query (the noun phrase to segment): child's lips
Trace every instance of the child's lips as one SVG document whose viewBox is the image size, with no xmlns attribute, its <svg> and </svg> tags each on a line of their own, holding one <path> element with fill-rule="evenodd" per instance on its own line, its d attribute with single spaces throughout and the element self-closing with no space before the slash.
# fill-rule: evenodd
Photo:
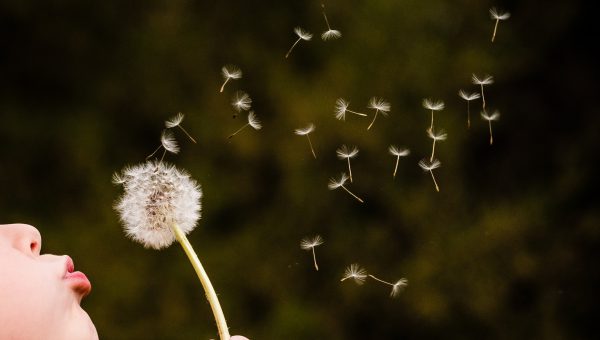
<svg viewBox="0 0 600 340">
<path fill-rule="evenodd" d="M 63 278 L 68 281 L 69 284 L 72 289 L 83 297 L 87 295 L 91 292 L 91 284 L 89 280 L 86 275 L 82 272 L 78 271 L 74 271 L 74 265 L 73 261 L 69 256 L 65 256 L 66 258 L 66 272 Z"/>
</svg>

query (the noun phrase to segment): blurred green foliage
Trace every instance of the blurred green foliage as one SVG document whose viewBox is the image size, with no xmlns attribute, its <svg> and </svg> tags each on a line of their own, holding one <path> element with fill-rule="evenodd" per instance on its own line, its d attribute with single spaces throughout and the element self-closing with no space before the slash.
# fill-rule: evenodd
<svg viewBox="0 0 600 340">
<path fill-rule="evenodd" d="M 594 20 L 585 1 L 543 3 L 532 1 L 326 1 L 327 14 L 332 27 L 342 32 L 342 39 L 324 42 L 318 37 L 325 28 L 319 1 L 277 2 L 213 1 L 7 1 L 0 2 L 0 148 L 1 222 L 26 222 L 42 231 L 46 253 L 69 253 L 92 280 L 94 292 L 83 302 L 103 339 L 204 339 L 217 337 L 212 315 L 190 265 L 178 245 L 162 251 L 147 250 L 125 238 L 112 204 L 121 191 L 110 183 L 112 173 L 127 164 L 140 163 L 157 146 L 164 121 L 180 111 L 187 115 L 182 125 L 199 141 L 196 146 L 178 133 L 182 154 L 165 158 L 188 171 L 204 188 L 203 217 L 190 237 L 219 295 L 232 332 L 256 339 L 372 339 L 427 338 L 568 339 L 588 338 L 596 326 L 599 273 L 597 266 L 600 215 L 598 211 L 598 113 L 594 105 L 597 62 L 585 41 Z M 486 88 L 487 104 L 503 113 L 494 124 L 495 144 L 489 147 L 487 125 L 479 119 L 479 101 L 472 103 L 472 129 L 466 130 L 466 103 L 456 95 L 459 88 L 478 90 L 470 82 L 471 73 L 494 75 L 496 83 Z M 424 133 L 430 118 L 420 101 L 428 96 L 446 101 L 446 109 L 436 115 L 436 125 L 446 129 L 449 138 L 436 147 L 442 167 L 434 172 L 442 190 L 436 194 L 430 176 L 417 167 L 418 160 L 430 154 L 431 142 Z M 389 117 L 379 116 L 370 132 L 365 129 L 371 119 L 349 115 L 344 123 L 334 119 L 333 108 L 338 96 L 350 100 L 352 109 L 364 111 L 371 96 L 383 97 L 393 105 Z M 367 201 L 361 205 L 341 190 L 329 191 L 326 182 L 347 168 L 334 154 L 340 144 L 357 145 L 361 151 L 353 161 L 354 182 L 349 187 Z M 398 299 L 390 299 L 388 287 L 369 280 L 364 286 L 339 281 L 346 266 L 356 261 L 378 276 L 391 281 L 406 277 L 410 284 Z M 246 130 L 228 142 L 226 136 L 245 123 L 245 115 L 232 119 L 231 97 L 238 88 L 249 93 L 264 127 L 261 131 Z M 317 251 L 321 271 L 313 271 L 311 254 L 299 248 L 301 238 L 319 233 L 326 241 Z M 495 5 L 512 12 L 512 18 L 500 24 L 495 44 L 489 43 L 493 26 L 487 10 Z M 391 180 L 395 159 L 386 152 L 389 144 L 406 145 L 413 153 L 400 161 L 397 179 Z M 245 72 L 242 79 L 229 82 L 222 94 L 220 68 L 233 63 Z M 282 57 L 295 39 L 296 25 L 316 34 L 311 42 L 301 42 L 287 60 Z M 305 139 L 292 133 L 312 121 L 317 126 L 311 137 L 319 158 L 313 159 Z"/>
</svg>

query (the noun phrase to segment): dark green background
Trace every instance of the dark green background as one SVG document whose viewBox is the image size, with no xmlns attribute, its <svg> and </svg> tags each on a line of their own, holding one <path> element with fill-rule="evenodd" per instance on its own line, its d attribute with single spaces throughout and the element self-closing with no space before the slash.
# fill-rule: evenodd
<svg viewBox="0 0 600 340">
<path fill-rule="evenodd" d="M 187 115 L 182 125 L 199 141 L 196 146 L 176 131 L 183 152 L 165 158 L 188 171 L 201 183 L 204 192 L 202 220 L 189 236 L 215 285 L 233 334 L 243 334 L 253 339 L 584 339 L 597 332 L 599 269 L 598 156 L 597 59 L 587 50 L 597 39 L 592 8 L 583 1 L 349 1 L 327 1 L 327 13 L 333 27 L 342 31 L 343 38 L 325 43 L 318 37 L 325 28 L 318 1 L 5 1 L 0 2 L 0 187 L 0 218 L 2 223 L 23 222 L 35 225 L 43 234 L 45 252 L 70 254 L 93 282 L 94 292 L 83 302 L 103 339 L 206 339 L 217 336 L 212 316 L 190 264 L 177 244 L 163 251 L 148 250 L 126 238 L 112 206 L 121 191 L 110 183 L 112 173 L 127 164 L 138 164 L 157 146 L 164 121 L 180 111 Z M 479 100 L 473 104 L 473 127 L 465 129 L 466 103 L 456 95 L 459 88 L 478 90 L 469 82 L 471 73 L 494 75 L 496 82 L 485 91 L 489 107 L 501 110 L 501 119 L 494 124 L 495 144 L 489 147 L 487 125 L 478 117 Z M 436 148 L 443 167 L 435 171 L 442 192 L 436 194 L 430 176 L 417 167 L 418 160 L 429 155 L 431 144 L 425 133 L 430 114 L 420 104 L 425 96 L 444 100 L 447 108 L 436 116 L 436 125 L 445 128 L 449 137 Z M 350 115 L 343 123 L 333 116 L 334 101 L 341 96 L 351 101 L 351 108 L 364 111 L 371 96 L 383 97 L 393 105 L 389 117 L 379 117 L 370 131 L 365 130 L 370 120 Z M 367 201 L 362 205 L 340 190 L 328 191 L 327 181 L 347 168 L 334 154 L 340 144 L 357 145 L 361 151 L 353 161 L 354 183 L 347 186 Z M 379 277 L 393 281 L 405 276 L 410 284 L 398 299 L 390 299 L 388 287 L 369 280 L 364 286 L 339 281 L 346 266 L 356 261 Z M 244 116 L 232 119 L 231 95 L 240 88 L 253 97 L 253 107 L 264 126 L 259 132 L 249 129 L 229 141 L 225 137 L 244 123 Z M 310 253 L 300 250 L 300 239 L 319 233 L 326 243 L 317 249 L 321 270 L 315 273 Z M 512 12 L 512 18 L 500 24 L 495 44 L 489 42 L 493 26 L 487 10 L 495 5 Z M 230 82 L 220 95 L 220 68 L 233 63 L 244 71 L 243 79 Z M 390 144 L 409 146 L 412 155 L 401 160 L 396 181 L 391 177 L 395 159 L 386 152 Z M 295 39 L 293 27 L 300 26 L 315 34 L 311 42 L 300 42 L 288 60 L 282 58 Z M 312 121 L 317 127 L 311 136 L 319 159 L 313 160 L 306 139 L 292 133 Z"/>
</svg>

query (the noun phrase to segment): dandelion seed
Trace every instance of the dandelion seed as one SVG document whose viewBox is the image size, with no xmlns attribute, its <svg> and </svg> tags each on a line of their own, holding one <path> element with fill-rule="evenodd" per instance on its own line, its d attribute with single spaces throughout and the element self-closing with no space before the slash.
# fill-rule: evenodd
<svg viewBox="0 0 600 340">
<path fill-rule="evenodd" d="M 434 111 L 440 111 L 444 109 L 445 105 L 443 101 L 435 101 L 429 98 L 427 98 L 423 100 L 422 105 L 425 109 L 431 110 L 431 122 L 430 129 L 433 129 L 434 123 Z"/>
<path fill-rule="evenodd" d="M 388 149 L 391 155 L 396 156 L 396 161 L 394 170 L 393 174 L 393 178 L 395 178 L 399 162 L 400 157 L 405 157 L 409 155 L 410 154 L 410 150 L 406 148 L 399 149 L 394 145 L 390 145 L 389 149 Z"/>
<path fill-rule="evenodd" d="M 367 271 L 359 266 L 359 265 L 355 263 L 347 267 L 341 280 L 340 281 L 342 282 L 348 279 L 351 279 L 355 281 L 358 285 L 362 285 L 365 281 L 367 277 Z"/>
<path fill-rule="evenodd" d="M 334 190 L 340 187 L 346 191 L 349 194 L 359 201 L 359 202 L 364 203 L 364 201 L 346 188 L 344 185 L 347 180 L 348 180 L 348 176 L 344 173 L 342 173 L 339 181 L 336 181 L 333 177 L 332 179 L 331 177 L 329 182 L 328 187 L 330 190 Z"/>
<path fill-rule="evenodd" d="M 310 139 L 309 134 L 315 130 L 315 125 L 311 123 L 305 128 L 301 129 L 297 129 L 295 130 L 295 134 L 302 136 L 306 136 L 312 153 L 315 159 L 317 158 L 312 143 Z"/>
<path fill-rule="evenodd" d="M 475 92 L 471 93 L 470 94 L 461 89 L 457 94 L 467 102 L 467 109 L 468 114 L 467 121 L 468 128 L 470 128 L 470 101 L 481 98 L 480 94 L 479 94 Z"/>
<path fill-rule="evenodd" d="M 180 112 L 178 114 L 169 120 L 165 121 L 165 125 L 167 129 L 173 128 L 176 127 L 180 128 L 193 143 L 197 143 L 195 139 L 182 127 L 181 123 L 184 119 L 184 115 Z"/>
<path fill-rule="evenodd" d="M 483 119 L 488 121 L 490 137 L 490 145 L 494 144 L 493 143 L 493 138 L 492 127 L 491 122 L 499 119 L 500 118 L 500 114 L 498 111 L 494 111 L 494 113 L 490 115 L 487 114 L 487 112 L 483 111 L 481 113 L 482 120 Z"/>
<path fill-rule="evenodd" d="M 443 129 L 440 129 L 436 135 L 433 130 L 427 130 L 428 137 L 432 139 L 433 140 L 432 153 L 430 158 L 430 162 L 434 162 L 433 161 L 435 150 L 436 141 L 441 141 L 446 140 L 447 136 L 447 135 Z"/>
<path fill-rule="evenodd" d="M 354 157 L 358 154 L 359 150 L 356 146 L 353 146 L 350 150 L 346 145 L 342 145 L 341 147 L 336 150 L 337 157 L 341 160 L 346 159 L 347 161 L 349 171 L 350 181 L 353 182 L 353 178 L 351 168 L 350 159 Z"/>
<path fill-rule="evenodd" d="M 240 69 L 233 65 L 227 65 L 223 67 L 222 68 L 222 75 L 224 79 L 224 83 L 222 85 L 219 92 L 223 92 L 226 83 L 231 79 L 238 79 L 242 77 L 242 72 Z"/>
<path fill-rule="evenodd" d="M 405 278 L 402 278 L 394 283 L 391 283 L 378 278 L 373 275 L 369 274 L 368 276 L 377 281 L 383 283 L 392 287 L 392 290 L 390 294 L 390 297 L 394 298 L 398 296 L 402 289 L 406 286 L 407 286 L 408 282 Z"/>
<path fill-rule="evenodd" d="M 245 127 L 250 126 L 256 130 L 259 130 L 263 127 L 253 111 L 250 111 L 248 115 L 248 123 L 243 126 L 239 129 L 227 137 L 230 139 L 244 129 Z"/>
<path fill-rule="evenodd" d="M 371 109 L 375 109 L 376 111 L 373 119 L 367 129 L 368 130 L 371 128 L 377 117 L 377 114 L 381 111 L 382 115 L 387 116 L 391 108 L 390 104 L 382 99 L 376 97 L 372 97 L 369 102 L 369 103 L 368 107 Z"/>
<path fill-rule="evenodd" d="M 317 271 L 319 270 L 316 258 L 315 250 L 314 248 L 323 244 L 324 242 L 321 236 L 320 235 L 316 235 L 312 238 L 306 238 L 302 239 L 300 245 L 301 249 L 306 250 L 311 250 L 313 255 L 313 260 L 315 268 Z"/>
<path fill-rule="evenodd" d="M 484 77 L 480 79 L 474 74 L 472 74 L 472 83 L 476 85 L 480 85 L 481 89 L 482 106 L 482 110 L 486 111 L 485 110 L 486 103 L 484 93 L 484 86 L 487 85 L 493 84 L 494 82 L 493 76 L 489 75 L 485 75 Z"/>
<path fill-rule="evenodd" d="M 251 107 L 252 100 L 248 94 L 246 92 L 242 91 L 236 91 L 236 92 L 233 97 L 231 103 L 234 108 L 237 112 L 246 111 L 248 111 Z M 234 115 L 234 119 L 235 117 L 237 115 Z"/>
<path fill-rule="evenodd" d="M 436 159 L 430 162 L 426 159 L 422 159 L 418 164 L 424 171 L 426 171 L 430 172 L 437 191 L 439 192 L 439 187 L 436 181 L 432 170 L 433 170 L 440 167 L 441 166 L 441 162 L 440 161 Z"/>
<path fill-rule="evenodd" d="M 323 33 L 322 32 L 321 38 L 322 36 L 322 40 L 326 41 L 332 39 L 337 39 L 341 37 L 341 32 L 337 30 L 335 30 L 331 28 L 325 12 L 325 5 L 321 3 L 322 9 L 322 13 L 325 21 L 327 25 L 328 30 Z"/>
<path fill-rule="evenodd" d="M 346 100 L 342 98 L 338 98 L 336 101 L 335 110 L 335 117 L 339 120 L 343 120 L 345 121 L 346 112 L 348 112 L 361 116 L 367 116 L 366 114 L 354 111 L 348 109 L 350 103 L 346 101 Z"/>
<path fill-rule="evenodd" d="M 176 240 L 180 243 L 201 282 L 214 315 L 221 340 L 230 338 L 225 318 L 214 289 L 196 253 L 186 237 L 196 226 L 197 222 L 200 217 L 202 192 L 200 187 L 195 180 L 191 178 L 187 172 L 178 169 L 174 166 L 155 161 L 151 161 L 131 167 L 126 167 L 117 178 L 124 188 L 124 193 L 115 204 L 115 209 L 119 214 L 126 235 L 146 248 L 161 249 L 169 246 Z"/>
<path fill-rule="evenodd" d="M 285 56 L 285 58 L 288 58 L 289 54 L 291 53 L 293 49 L 301 40 L 310 41 L 312 38 L 312 34 L 303 30 L 302 28 L 298 27 L 297 26 L 294 30 L 295 34 L 299 37 L 298 38 L 288 51 Z"/>
<path fill-rule="evenodd" d="M 146 157 L 147 161 L 149 159 L 157 152 L 162 148 L 164 149 L 163 155 L 161 156 L 161 162 L 167 151 L 176 155 L 179 151 L 179 147 L 171 131 L 167 130 L 163 130 L 161 137 L 161 143 L 150 155 Z"/>
<path fill-rule="evenodd" d="M 503 21 L 509 19 L 510 17 L 510 13 L 497 10 L 494 6 L 489 11 L 491 19 L 495 20 L 495 24 L 493 34 L 491 40 L 492 44 L 493 43 L 495 38 L 499 22 L 499 21 Z"/>
</svg>

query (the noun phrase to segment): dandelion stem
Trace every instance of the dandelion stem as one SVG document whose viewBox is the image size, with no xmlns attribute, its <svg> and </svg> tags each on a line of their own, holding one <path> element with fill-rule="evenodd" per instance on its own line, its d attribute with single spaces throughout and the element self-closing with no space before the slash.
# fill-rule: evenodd
<svg viewBox="0 0 600 340">
<path fill-rule="evenodd" d="M 289 54 L 291 53 L 293 49 L 296 45 L 296 44 L 302 40 L 302 38 L 299 38 L 291 47 L 287 53 L 286 52 L 285 58 L 288 58 Z"/>
<path fill-rule="evenodd" d="M 494 144 L 493 143 L 493 135 L 492 131 L 491 120 L 488 120 L 489 129 L 490 135 L 490 145 Z"/>
<path fill-rule="evenodd" d="M 217 295 L 196 253 L 185 235 L 176 223 L 171 225 L 171 229 L 188 257 L 204 289 L 207 298 L 215 318 L 219 334 L 221 340 L 229 340 L 230 336 L 224 314 L 219 302 Z"/>
<path fill-rule="evenodd" d="M 180 125 L 178 125 L 178 126 L 187 136 L 193 143 L 197 143 L 195 139 Z"/>
<path fill-rule="evenodd" d="M 431 110 L 431 121 L 430 130 L 433 131 L 434 114 L 434 110 Z"/>
<path fill-rule="evenodd" d="M 367 114 L 362 113 L 350 110 L 345 110 L 348 112 L 354 113 L 354 114 L 362 116 L 367 116 Z"/>
<path fill-rule="evenodd" d="M 150 155 L 146 157 L 146 161 L 147 160 L 152 157 L 155 153 L 159 151 L 162 146 L 162 144 L 158 146 Z"/>
<path fill-rule="evenodd" d="M 221 94 L 222 93 L 224 89 L 224 87 L 228 81 L 229 81 L 230 77 L 226 77 L 226 78 L 220 89 Z"/>
<path fill-rule="evenodd" d="M 491 42 L 495 42 L 494 41 L 496 35 L 497 29 L 499 23 L 499 19 L 496 19 L 495 27 L 494 28 L 493 35 L 491 41 Z"/>
<path fill-rule="evenodd" d="M 227 137 L 230 139 L 245 128 L 246 127 L 250 124 L 246 124 L 232 134 Z"/>
<path fill-rule="evenodd" d="M 165 149 L 163 152 L 162 156 L 161 157 L 160 162 L 162 162 L 166 154 L 167 150 Z"/>
<path fill-rule="evenodd" d="M 321 5 L 323 9 L 323 11 L 322 12 L 326 23 L 329 30 L 331 30 L 331 28 L 329 24 L 328 20 L 325 13 L 325 8 L 324 4 L 321 4 Z"/>
<path fill-rule="evenodd" d="M 318 272 L 319 269 L 316 258 L 315 249 L 315 247 L 312 247 L 313 259 L 315 268 Z"/>
<path fill-rule="evenodd" d="M 467 122 L 468 127 L 470 130 L 470 101 L 467 100 L 468 115 Z"/>
<path fill-rule="evenodd" d="M 314 149 L 312 145 L 312 143 L 310 139 L 309 134 L 306 134 L 309 144 L 311 151 L 315 159 L 318 157 L 316 155 Z"/>
<path fill-rule="evenodd" d="M 358 200 L 359 202 L 364 203 L 364 201 L 360 198 L 347 189 L 346 187 L 342 185 L 341 187 L 348 193 Z"/>
<path fill-rule="evenodd" d="M 398 154 L 397 159 L 395 165 L 394 171 L 393 174 L 393 178 L 395 179 L 396 174 L 399 163 L 400 156 Z"/>
<path fill-rule="evenodd" d="M 435 137 L 433 140 L 432 153 L 430 158 L 430 162 L 433 162 L 434 155 L 436 142 L 436 141 Z"/>
<path fill-rule="evenodd" d="M 394 284 L 383 280 L 378 278 L 373 275 L 369 274 L 368 276 L 375 280 L 385 284 L 389 285 L 393 287 L 394 285 Z"/>
<path fill-rule="evenodd" d="M 433 173 L 431 169 L 430 171 L 431 175 L 436 188 L 436 191 L 439 192 L 440 190 Z"/>
<path fill-rule="evenodd" d="M 353 182 L 352 172 L 351 170 L 350 157 L 347 157 L 348 168 L 349 170 L 349 175 L 351 183 Z"/>
<path fill-rule="evenodd" d="M 376 112 L 372 121 L 368 127 L 367 130 L 369 130 L 375 121 L 377 117 L 377 115 L 379 111 L 380 110 L 376 110 Z"/>
<path fill-rule="evenodd" d="M 484 94 L 483 83 L 480 84 L 481 89 L 482 101 L 482 108 L 485 112 L 485 109 L 486 103 Z"/>
</svg>

